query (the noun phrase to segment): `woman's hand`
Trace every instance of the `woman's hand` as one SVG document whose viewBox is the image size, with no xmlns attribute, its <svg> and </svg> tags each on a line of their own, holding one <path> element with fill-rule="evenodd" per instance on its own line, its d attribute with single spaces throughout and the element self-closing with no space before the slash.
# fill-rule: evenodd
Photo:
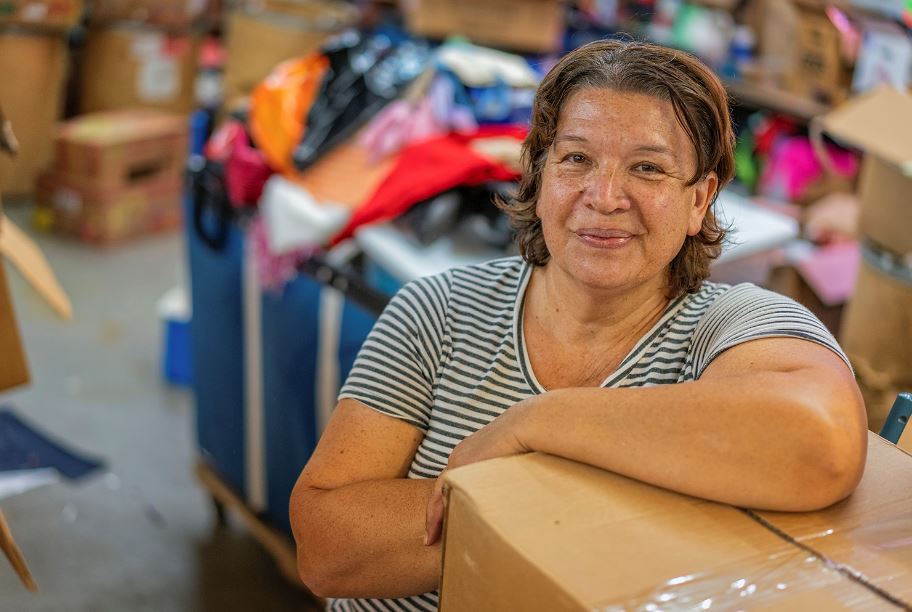
<svg viewBox="0 0 912 612">
<path fill-rule="evenodd" d="M 437 478 L 434 489 L 429 501 L 426 514 L 426 532 L 424 544 L 430 546 L 437 542 L 441 535 L 443 518 L 445 513 L 444 492 L 444 476 L 448 470 L 490 459 L 526 453 L 531 451 L 520 439 L 520 424 L 528 416 L 530 399 L 515 405 L 481 429 L 466 438 L 456 446 L 450 455 L 446 469 Z"/>
</svg>

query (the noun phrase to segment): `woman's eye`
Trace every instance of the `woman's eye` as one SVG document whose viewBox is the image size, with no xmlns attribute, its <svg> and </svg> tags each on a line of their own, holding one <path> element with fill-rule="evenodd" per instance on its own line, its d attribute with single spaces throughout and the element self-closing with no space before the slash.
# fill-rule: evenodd
<svg viewBox="0 0 912 612">
<path fill-rule="evenodd" d="M 636 166 L 636 170 L 643 172 L 650 173 L 660 173 L 661 169 L 655 165 L 650 163 L 641 163 Z"/>
<path fill-rule="evenodd" d="M 569 161 L 575 164 L 581 164 L 586 162 L 586 158 L 584 155 L 577 153 L 571 153 L 566 156 L 564 160 Z"/>
</svg>

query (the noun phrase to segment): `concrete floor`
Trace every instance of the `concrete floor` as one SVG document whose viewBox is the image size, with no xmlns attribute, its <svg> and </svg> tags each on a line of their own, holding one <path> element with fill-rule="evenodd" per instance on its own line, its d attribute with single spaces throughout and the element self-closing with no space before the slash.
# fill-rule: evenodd
<svg viewBox="0 0 912 612">
<path fill-rule="evenodd" d="M 0 501 L 1 506 L 39 584 L 40 593 L 32 596 L 18 582 L 10 567 L 0 557 L 0 611 L 176 611 L 317 610 L 305 594 L 282 579 L 272 559 L 236 520 L 217 528 L 211 502 L 192 475 L 196 449 L 192 397 L 187 391 L 164 385 L 160 373 L 161 331 L 154 302 L 176 281 L 184 251 L 178 232 L 169 235 L 142 239 L 115 248 L 101 249 L 53 236 L 36 236 L 73 301 L 75 318 L 70 324 L 61 323 L 15 272 L 7 270 L 34 380 L 28 388 L 0 393 L 0 405 L 13 406 L 19 415 L 76 449 L 104 459 L 108 469 L 73 484 L 54 484 Z M 29 230 L 30 205 L 5 204 L 6 212 L 23 228 Z"/>
</svg>

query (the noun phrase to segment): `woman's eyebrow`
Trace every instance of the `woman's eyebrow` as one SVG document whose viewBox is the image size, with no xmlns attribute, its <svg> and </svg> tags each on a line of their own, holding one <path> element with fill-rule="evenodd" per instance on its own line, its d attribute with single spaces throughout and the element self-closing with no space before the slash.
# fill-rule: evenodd
<svg viewBox="0 0 912 612">
<path fill-rule="evenodd" d="M 571 134 L 562 134 L 555 137 L 554 143 L 563 142 L 588 142 L 588 139 L 581 135 Z"/>
<path fill-rule="evenodd" d="M 675 158 L 675 152 L 670 148 L 663 145 L 655 144 L 651 144 L 649 145 L 642 145 L 638 146 L 633 150 L 636 152 L 646 152 L 657 153 L 670 156 Z"/>
</svg>

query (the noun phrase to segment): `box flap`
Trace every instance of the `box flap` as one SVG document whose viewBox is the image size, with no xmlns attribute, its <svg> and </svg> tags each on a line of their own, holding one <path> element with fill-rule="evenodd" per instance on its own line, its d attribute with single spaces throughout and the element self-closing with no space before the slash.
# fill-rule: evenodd
<svg viewBox="0 0 912 612">
<path fill-rule="evenodd" d="M 901 449 L 910 454 L 912 454 L 912 427 L 907 424 L 902 433 L 897 443 L 897 447 Z"/>
<path fill-rule="evenodd" d="M 668 491 L 589 466 L 540 453 L 482 462 L 449 473 L 449 500 L 440 609 L 524 609 L 528 607 L 559 610 L 693 608 L 709 605 L 725 609 L 724 601 L 741 606 L 750 598 L 751 608 L 801 609 L 802 604 L 818 609 L 849 608 L 859 602 L 877 601 L 877 597 L 736 509 Z"/>
<path fill-rule="evenodd" d="M 69 321 L 72 317 L 72 306 L 69 298 L 61 286 L 45 257 L 36 244 L 6 216 L 0 214 L 0 255 L 7 257 L 31 285 L 46 301 L 59 316 Z"/>
<path fill-rule="evenodd" d="M 108 146 L 185 133 L 188 129 L 186 118 L 149 109 L 126 110 L 95 113 L 75 118 L 60 125 L 57 136 L 59 140 L 87 145 Z"/>
<path fill-rule="evenodd" d="M 869 432 L 868 454 L 865 474 L 856 491 L 847 499 L 819 512 L 799 513 L 756 512 L 758 516 L 783 533 L 864 579 L 874 586 L 891 594 L 908 605 L 912 604 L 912 457 L 878 436 Z"/>
<path fill-rule="evenodd" d="M 815 119 L 824 132 L 845 144 L 865 151 L 900 167 L 906 176 L 912 176 L 912 123 L 909 119 L 912 115 L 912 98 L 889 86 L 881 86 L 871 92 L 855 97 L 824 116 Z"/>
</svg>

